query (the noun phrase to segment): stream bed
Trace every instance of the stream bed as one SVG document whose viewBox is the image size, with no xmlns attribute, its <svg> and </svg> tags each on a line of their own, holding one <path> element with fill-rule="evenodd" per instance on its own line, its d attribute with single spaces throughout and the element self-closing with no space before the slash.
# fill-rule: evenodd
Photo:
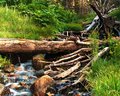
<svg viewBox="0 0 120 96">
<path fill-rule="evenodd" d="M 2 74 L 3 82 L 6 88 L 9 89 L 9 92 L 6 92 L 5 95 L 2 96 L 31 96 L 33 95 L 30 90 L 31 85 L 32 85 L 37 78 L 36 73 L 36 72 L 32 66 L 32 61 L 30 61 L 32 60 L 28 61 L 24 63 L 17 64 L 13 67 L 15 67 L 14 72 L 6 73 L 4 73 Z M 73 88 L 73 91 L 69 92 L 69 95 L 70 96 L 91 96 L 89 92 L 83 93 L 85 92 L 80 92 Z M 57 89 L 58 91 L 61 87 L 66 86 L 67 83 L 61 83 L 63 84 L 58 84 L 51 89 L 57 90 L 56 91 L 54 95 L 49 95 L 52 96 L 68 96 L 68 95 L 64 95 L 58 92 Z M 75 95 L 75 94 L 79 94 L 80 95 Z M 69 86 L 69 83 L 68 84 Z"/>
</svg>

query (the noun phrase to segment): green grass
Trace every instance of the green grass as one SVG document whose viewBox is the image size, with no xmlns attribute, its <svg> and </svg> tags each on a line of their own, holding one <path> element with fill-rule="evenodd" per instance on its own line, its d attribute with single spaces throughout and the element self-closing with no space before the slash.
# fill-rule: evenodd
<svg viewBox="0 0 120 96">
<path fill-rule="evenodd" d="M 24 38 L 33 39 L 37 39 L 41 38 L 42 34 L 40 30 L 40 27 L 38 27 L 33 23 L 31 19 L 26 16 L 21 16 L 20 13 L 15 10 L 7 8 L 8 7 L 2 8 L 4 7 L 0 7 L 0 37 L 3 38 Z"/>
<path fill-rule="evenodd" d="M 18 11 L 14 9 L 10 9 L 7 7 L 0 7 L 0 23 L 1 21 L 0 26 L 0 38 L 19 38 L 34 39 L 50 38 L 54 37 L 54 35 L 59 31 L 53 26 L 55 25 L 47 25 L 46 27 L 42 27 L 37 25 L 33 22 L 33 19 L 27 16 L 21 16 L 19 11 L 18 13 Z M 63 28 L 63 32 L 65 30 L 73 30 L 78 31 L 82 30 L 82 28 L 81 24 L 72 23 L 70 24 L 62 24 Z"/>
<path fill-rule="evenodd" d="M 66 26 L 64 30 L 69 31 L 79 31 L 83 30 L 83 28 L 82 24 L 72 23 L 68 23 L 64 26 Z"/>
<path fill-rule="evenodd" d="M 88 80 L 90 80 L 92 88 L 92 93 L 93 95 L 91 96 L 120 96 L 120 58 L 119 60 L 120 56 L 120 42 L 112 40 L 110 40 L 110 48 L 111 50 L 109 56 L 103 57 L 105 58 L 100 59 L 96 62 L 93 64 L 92 65 L 92 72 L 91 70 L 89 77 L 88 75 Z"/>
<path fill-rule="evenodd" d="M 9 60 L 5 57 L 3 58 L 0 54 L 0 68 L 2 68 L 6 65 L 11 64 L 10 61 L 11 60 Z"/>
</svg>

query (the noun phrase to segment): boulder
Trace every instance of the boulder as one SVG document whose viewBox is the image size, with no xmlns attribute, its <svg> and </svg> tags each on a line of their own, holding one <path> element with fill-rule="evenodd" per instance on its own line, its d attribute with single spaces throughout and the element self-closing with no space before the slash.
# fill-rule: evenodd
<svg viewBox="0 0 120 96">
<path fill-rule="evenodd" d="M 51 77 L 47 75 L 45 75 L 35 81 L 33 85 L 30 87 L 32 88 L 30 88 L 33 94 L 33 96 L 45 96 L 46 92 L 49 87 L 55 83 L 54 79 Z"/>
<path fill-rule="evenodd" d="M 43 69 L 46 64 L 44 57 L 41 55 L 36 55 L 38 56 L 34 56 L 32 61 L 33 67 L 35 70 L 39 70 Z"/>
<path fill-rule="evenodd" d="M 5 72 L 9 73 L 14 72 L 15 68 L 13 64 L 7 64 L 9 65 L 5 65 L 4 70 Z"/>
</svg>

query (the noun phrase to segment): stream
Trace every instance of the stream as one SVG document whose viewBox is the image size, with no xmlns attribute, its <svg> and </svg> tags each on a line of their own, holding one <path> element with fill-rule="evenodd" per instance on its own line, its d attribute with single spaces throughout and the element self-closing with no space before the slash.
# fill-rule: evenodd
<svg viewBox="0 0 120 96">
<path fill-rule="evenodd" d="M 32 66 L 32 61 L 30 60 L 24 63 L 16 64 L 15 67 L 15 71 L 11 73 L 6 73 L 2 74 L 3 80 L 4 78 L 4 83 L 5 87 L 9 89 L 11 91 L 6 94 L 5 92 L 5 95 L 2 96 L 31 96 L 33 95 L 30 90 L 30 87 L 34 82 L 37 78 L 36 76 L 36 72 Z M 67 96 L 91 96 L 89 92 L 85 93 L 83 92 L 79 94 L 81 95 L 72 95 L 79 92 L 79 90 L 77 91 L 78 90 L 73 88 L 73 91 L 68 93 L 70 94 L 68 95 Z M 67 84 L 67 85 L 70 83 L 66 84 L 68 83 L 64 83 L 60 84 L 56 84 L 58 85 L 54 86 L 54 89 L 58 90 L 59 89 Z M 59 92 L 55 92 L 57 93 L 51 96 L 65 96 L 67 95 L 60 94 Z"/>
<path fill-rule="evenodd" d="M 32 66 L 32 62 L 30 61 L 29 61 L 25 63 L 16 64 L 15 67 L 15 71 L 13 73 L 5 74 L 3 75 L 5 87 L 8 87 L 10 90 L 11 94 L 6 94 L 6 96 L 32 96 L 32 94 L 30 90 L 30 87 L 34 82 L 37 78 L 34 73 L 35 73 L 35 71 Z"/>
</svg>

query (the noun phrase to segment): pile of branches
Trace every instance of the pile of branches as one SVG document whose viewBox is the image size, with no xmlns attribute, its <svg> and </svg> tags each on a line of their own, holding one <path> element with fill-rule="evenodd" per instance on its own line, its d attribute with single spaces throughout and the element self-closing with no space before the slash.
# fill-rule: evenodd
<svg viewBox="0 0 120 96">
<path fill-rule="evenodd" d="M 105 47 L 104 49 L 100 50 L 100 51 L 97 55 L 93 57 L 92 54 L 92 48 L 87 47 L 89 48 L 87 48 L 82 48 L 73 52 L 69 54 L 67 54 L 63 56 L 59 59 L 55 61 L 49 62 L 48 62 L 41 60 L 37 61 L 40 63 L 44 63 L 45 66 L 44 67 L 42 70 L 44 70 L 44 75 L 48 75 L 54 79 L 55 81 L 54 85 L 52 85 L 47 92 L 47 93 L 56 94 L 63 94 L 67 96 L 73 96 L 73 94 L 79 94 L 74 92 L 90 92 L 91 87 L 90 86 L 86 78 L 87 73 L 89 73 L 91 65 L 94 62 L 100 57 L 104 55 L 105 53 L 109 51 L 109 47 Z M 38 75 L 40 76 L 41 74 L 41 70 L 39 70 L 37 74 Z"/>
</svg>

